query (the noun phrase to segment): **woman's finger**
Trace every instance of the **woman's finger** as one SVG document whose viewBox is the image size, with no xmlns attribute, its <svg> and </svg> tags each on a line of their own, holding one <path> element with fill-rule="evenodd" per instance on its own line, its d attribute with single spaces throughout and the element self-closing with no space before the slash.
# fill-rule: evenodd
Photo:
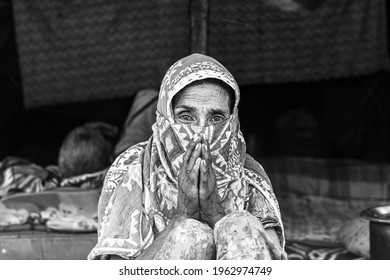
<svg viewBox="0 0 390 280">
<path fill-rule="evenodd" d="M 193 137 L 192 141 L 190 141 L 189 146 L 188 144 L 187 150 L 184 155 L 183 160 L 183 164 L 186 165 L 189 159 L 192 154 L 197 143 L 199 143 L 200 139 L 199 135 L 197 134 L 196 133 Z"/>
<path fill-rule="evenodd" d="M 203 142 L 202 145 L 202 159 L 205 160 L 206 168 L 211 168 L 211 156 L 208 143 Z"/>
<path fill-rule="evenodd" d="M 199 156 L 196 160 L 194 165 L 192 171 L 194 174 L 198 174 L 200 169 L 201 163 L 201 159 Z"/>
<path fill-rule="evenodd" d="M 201 182 L 206 183 L 208 181 L 209 177 L 209 169 L 207 168 L 207 164 L 206 160 L 202 159 L 201 161 L 200 168 L 200 178 Z"/>
<path fill-rule="evenodd" d="M 201 151 L 201 144 L 199 143 L 197 143 L 187 163 L 186 170 L 187 168 L 187 172 L 191 172 L 193 169 L 195 163 L 198 158 L 200 159 Z"/>
</svg>

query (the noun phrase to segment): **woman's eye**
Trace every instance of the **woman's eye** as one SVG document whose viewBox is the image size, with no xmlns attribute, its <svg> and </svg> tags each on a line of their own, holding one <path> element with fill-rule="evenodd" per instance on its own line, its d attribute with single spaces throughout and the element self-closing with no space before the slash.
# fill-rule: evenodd
<svg viewBox="0 0 390 280">
<path fill-rule="evenodd" d="M 179 119 L 182 121 L 187 122 L 192 122 L 194 120 L 191 115 L 185 114 L 181 115 L 179 115 Z"/>
<path fill-rule="evenodd" d="M 218 123 L 224 120 L 224 117 L 220 116 L 214 116 L 211 118 L 211 122 L 214 123 Z"/>
</svg>

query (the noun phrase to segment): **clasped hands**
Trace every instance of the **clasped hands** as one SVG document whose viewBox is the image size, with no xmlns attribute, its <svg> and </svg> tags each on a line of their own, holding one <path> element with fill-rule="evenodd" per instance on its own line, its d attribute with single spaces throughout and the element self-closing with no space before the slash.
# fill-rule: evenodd
<svg viewBox="0 0 390 280">
<path fill-rule="evenodd" d="M 211 227 L 213 228 L 216 222 L 224 216 L 224 212 L 216 187 L 216 178 L 211 163 L 210 145 L 204 136 L 195 135 L 190 143 L 189 142 L 188 148 L 183 158 L 183 162 L 180 169 L 178 179 L 178 210 L 180 215 L 186 218 L 190 218 L 205 222 Z"/>
</svg>

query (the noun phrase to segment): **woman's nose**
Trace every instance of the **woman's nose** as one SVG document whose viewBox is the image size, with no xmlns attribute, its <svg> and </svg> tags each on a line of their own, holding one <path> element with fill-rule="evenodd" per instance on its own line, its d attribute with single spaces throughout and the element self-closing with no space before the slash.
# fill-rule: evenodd
<svg viewBox="0 0 390 280">
<path fill-rule="evenodd" d="M 207 122 L 207 118 L 205 117 L 201 117 L 203 116 L 199 117 L 196 125 L 199 126 L 204 127 L 208 125 Z"/>
</svg>

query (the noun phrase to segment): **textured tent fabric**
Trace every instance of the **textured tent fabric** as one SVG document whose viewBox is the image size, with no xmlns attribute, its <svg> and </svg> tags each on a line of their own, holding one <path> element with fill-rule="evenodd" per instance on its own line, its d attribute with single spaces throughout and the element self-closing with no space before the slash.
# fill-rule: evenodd
<svg viewBox="0 0 390 280">
<path fill-rule="evenodd" d="M 31 1 L 15 0 L 13 4 L 17 42 L 20 61 L 25 107 L 30 108 L 54 104 L 111 98 L 131 95 L 144 88 L 158 88 L 165 71 L 175 60 L 189 53 L 189 22 L 187 1 L 175 0 L 161 1 L 157 0 L 141 1 L 76 0 L 72 1 L 50 0 Z"/>
<path fill-rule="evenodd" d="M 189 1 L 175 0 L 128 1 L 120 0 L 114 1 L 102 0 L 72 1 L 48 0 L 34 1 L 14 0 L 13 4 L 16 34 L 23 85 L 24 101 L 27 108 L 52 104 L 131 95 L 144 88 L 158 88 L 165 70 L 173 62 L 189 53 Z M 311 81 L 353 76 L 375 72 L 380 69 L 388 69 L 386 18 L 385 0 L 341 0 L 337 1 L 325 0 L 310 1 L 296 0 L 249 0 L 245 1 L 233 0 L 218 1 L 210 0 L 209 53 L 228 67 L 241 85 L 250 84 Z M 278 3 L 291 3 L 291 6 L 278 6 Z"/>
<path fill-rule="evenodd" d="M 250 0 L 246 1 L 226 0 L 222 6 L 219 1 L 210 0 L 210 55 L 216 58 L 229 68 L 240 84 L 293 82 L 310 81 L 352 76 L 374 72 L 380 69 L 388 68 L 386 17 L 386 9 L 384 0 L 371 1 L 367 0 L 312 0 L 308 1 L 298 0 Z"/>
</svg>

